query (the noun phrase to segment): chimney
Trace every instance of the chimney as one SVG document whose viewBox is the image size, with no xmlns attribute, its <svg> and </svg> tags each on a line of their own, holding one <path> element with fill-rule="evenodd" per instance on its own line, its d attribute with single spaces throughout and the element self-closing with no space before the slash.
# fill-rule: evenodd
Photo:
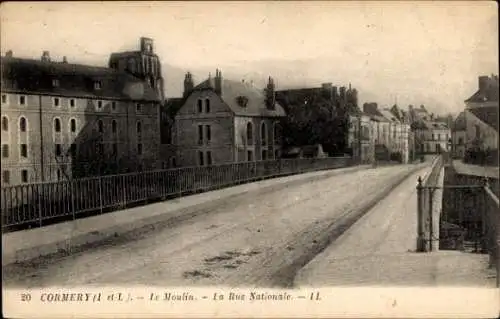
<svg viewBox="0 0 500 319">
<path fill-rule="evenodd" d="M 189 72 L 187 72 L 185 76 L 184 83 L 184 88 L 183 97 L 187 97 L 194 87 L 194 83 L 192 78 L 192 74 Z"/>
<path fill-rule="evenodd" d="M 274 110 L 275 108 L 275 89 L 274 80 L 269 76 L 268 82 L 266 90 L 266 107 L 269 109 Z"/>
<path fill-rule="evenodd" d="M 214 85 L 215 93 L 220 96 L 222 95 L 222 74 L 220 70 L 216 69 L 215 81 Z"/>
<path fill-rule="evenodd" d="M 12 50 L 8 50 L 5 55 L 5 57 L 10 58 L 14 57 L 13 56 L 13 52 Z"/>
<path fill-rule="evenodd" d="M 490 80 L 488 76 L 480 76 L 478 79 L 478 87 L 480 91 L 483 91 L 487 89 L 489 84 L 489 80 Z"/>
<path fill-rule="evenodd" d="M 62 63 L 68 63 L 67 58 L 66 56 L 63 56 L 63 60 Z"/>
<path fill-rule="evenodd" d="M 43 51 L 42 58 L 41 56 L 41 61 L 45 62 L 49 62 L 51 61 L 49 51 Z"/>
</svg>

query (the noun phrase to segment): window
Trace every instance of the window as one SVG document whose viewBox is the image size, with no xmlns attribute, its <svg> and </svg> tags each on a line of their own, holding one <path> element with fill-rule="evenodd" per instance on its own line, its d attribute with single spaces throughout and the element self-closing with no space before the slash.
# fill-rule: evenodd
<svg viewBox="0 0 500 319">
<path fill-rule="evenodd" d="M 10 171 L 6 170 L 5 169 L 2 173 L 2 177 L 3 183 L 9 184 L 10 182 Z"/>
<path fill-rule="evenodd" d="M 202 113 L 203 112 L 203 108 L 202 101 L 201 99 L 198 99 L 197 103 L 198 109 L 198 113 Z"/>
<path fill-rule="evenodd" d="M 139 120 L 136 125 L 137 134 L 143 133 L 142 132 L 142 124 Z"/>
<path fill-rule="evenodd" d="M 55 107 L 59 107 L 60 105 L 60 99 L 56 97 L 57 98 L 53 98 L 53 106 Z"/>
<path fill-rule="evenodd" d="M 75 104 L 75 99 L 69 99 L 69 106 L 71 107 L 75 107 L 76 103 Z"/>
<path fill-rule="evenodd" d="M 118 151 L 118 147 L 116 143 L 113 143 L 112 146 L 112 152 L 113 156 L 116 156 Z"/>
<path fill-rule="evenodd" d="M 59 79 L 53 79 L 52 82 L 52 86 L 55 87 L 59 87 L 59 83 L 60 85 Z"/>
<path fill-rule="evenodd" d="M 437 139 L 440 140 L 441 140 L 441 134 L 438 134 L 438 135 Z"/>
<path fill-rule="evenodd" d="M 55 156 L 61 156 L 62 154 L 62 148 L 61 144 L 55 144 Z"/>
<path fill-rule="evenodd" d="M 57 180 L 61 180 L 61 170 L 59 169 L 57 169 Z"/>
<path fill-rule="evenodd" d="M 206 125 L 206 139 L 208 143 L 211 141 L 211 127 L 210 125 Z"/>
<path fill-rule="evenodd" d="M 98 131 L 99 133 L 103 133 L 104 128 L 103 126 L 103 122 L 102 120 L 98 120 Z"/>
<path fill-rule="evenodd" d="M 247 145 L 252 145 L 253 143 L 253 128 L 252 123 L 248 123 L 247 126 Z"/>
<path fill-rule="evenodd" d="M 459 145 L 462 145 L 463 143 L 463 137 L 459 137 L 458 142 Z"/>
<path fill-rule="evenodd" d="M 247 150 L 247 160 L 249 161 L 253 161 L 253 152 L 249 150 L 248 152 Z"/>
<path fill-rule="evenodd" d="M 137 149 L 138 155 L 142 155 L 143 151 L 143 148 L 141 143 L 140 142 L 137 146 Z"/>
<path fill-rule="evenodd" d="M 111 104 L 112 110 L 115 110 L 116 108 L 116 103 L 114 100 Z"/>
<path fill-rule="evenodd" d="M 73 157 L 77 155 L 77 145 L 74 143 L 72 143 L 70 147 L 70 155 Z"/>
<path fill-rule="evenodd" d="M 22 183 L 27 183 L 28 181 L 28 171 L 26 169 L 22 169 L 24 170 L 21 170 L 21 179 Z"/>
<path fill-rule="evenodd" d="M 136 103 L 136 112 L 140 112 L 142 108 L 142 107 L 141 103 Z"/>
<path fill-rule="evenodd" d="M 54 121 L 54 131 L 57 132 L 61 132 L 61 123 L 59 118 L 55 118 Z"/>
<path fill-rule="evenodd" d="M 2 144 L 2 157 L 4 158 L 8 158 L 9 156 L 9 145 L 7 144 Z"/>
<path fill-rule="evenodd" d="M 280 144 L 281 140 L 281 128 L 279 123 L 275 123 L 274 126 L 273 132 L 274 138 L 274 144 Z"/>
<path fill-rule="evenodd" d="M 94 84 L 94 89 L 97 90 L 101 89 L 102 87 L 102 82 L 100 81 L 95 81 Z"/>
<path fill-rule="evenodd" d="M 9 129 L 9 125 L 8 118 L 6 116 L 2 116 L 2 131 L 8 131 Z"/>
<path fill-rule="evenodd" d="M 70 119 L 70 131 L 74 133 L 75 131 L 76 133 L 76 120 L 74 119 Z"/>
<path fill-rule="evenodd" d="M 103 101 L 102 100 L 98 100 L 97 103 L 97 108 L 100 109 L 103 107 Z"/>
<path fill-rule="evenodd" d="M 211 151 L 207 151 L 207 165 L 212 165 L 212 155 Z"/>
<path fill-rule="evenodd" d="M 2 94 L 1 98 L 1 102 L 2 104 L 6 104 L 7 102 L 7 96 L 6 94 Z"/>
<path fill-rule="evenodd" d="M 204 155 L 202 151 L 198 151 L 199 162 L 199 166 L 204 166 Z"/>
<path fill-rule="evenodd" d="M 279 151 L 280 150 L 275 150 L 274 157 L 275 155 L 275 159 L 279 159 L 280 156 Z"/>
<path fill-rule="evenodd" d="M 261 127 L 261 143 L 262 145 L 266 145 L 267 140 L 266 131 L 266 126 L 265 122 L 262 122 Z"/>
<path fill-rule="evenodd" d="M 261 155 L 263 161 L 266 160 L 267 160 L 267 150 L 262 150 Z"/>
<path fill-rule="evenodd" d="M 198 125 L 198 144 L 203 144 L 203 125 Z"/>
<path fill-rule="evenodd" d="M 395 127 L 393 130 L 393 137 L 395 140 L 396 137 L 396 132 L 397 134 L 396 129 Z"/>
<path fill-rule="evenodd" d="M 210 99 L 206 98 L 208 99 L 205 99 L 205 111 L 206 113 L 210 113 Z"/>
<path fill-rule="evenodd" d="M 26 105 L 26 96 L 19 96 L 19 104 L 22 105 Z"/>
<path fill-rule="evenodd" d="M 115 133 L 117 132 L 117 124 L 116 120 L 112 120 L 112 132 Z"/>
<path fill-rule="evenodd" d="M 27 144 L 20 144 L 20 153 L 21 157 L 26 158 L 28 157 L 28 153 Z"/>
<path fill-rule="evenodd" d="M 19 130 L 22 132 L 26 132 L 27 128 L 26 118 L 24 117 L 20 117 L 19 124 Z"/>
</svg>

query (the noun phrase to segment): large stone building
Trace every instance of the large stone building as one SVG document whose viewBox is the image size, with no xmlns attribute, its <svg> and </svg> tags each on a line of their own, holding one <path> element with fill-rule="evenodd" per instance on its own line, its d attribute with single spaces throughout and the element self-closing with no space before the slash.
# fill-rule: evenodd
<svg viewBox="0 0 500 319">
<path fill-rule="evenodd" d="M 390 158 L 401 161 L 403 163 L 408 163 L 410 156 L 410 128 L 406 113 L 401 110 L 395 105 L 391 108 L 378 108 L 377 103 L 372 103 L 363 104 L 363 112 L 371 119 L 372 143 L 374 146 L 377 159 L 383 159 Z"/>
<path fill-rule="evenodd" d="M 141 49 L 137 51 L 111 54 L 108 67 L 99 67 L 69 63 L 65 58 L 61 61 L 52 61 L 47 51 L 39 60 L 14 57 L 11 51 L 1 58 L 2 77 L 1 86 L 1 96 L 2 186 L 41 181 L 53 181 L 68 178 L 153 169 L 159 167 L 159 107 L 162 103 L 163 91 L 160 62 L 153 50 L 153 40 L 141 37 Z"/>
<path fill-rule="evenodd" d="M 265 90 L 256 89 L 252 84 L 223 78 L 222 73 L 217 69 L 215 76 L 209 78 L 195 86 L 191 73 L 186 74 L 184 85 L 184 93 L 182 98 L 170 100 L 168 107 L 174 110 L 164 110 L 175 114 L 174 120 L 162 128 L 165 136 L 163 145 L 165 156 L 172 152 L 173 148 L 168 146 L 168 139 L 172 141 L 175 146 L 175 164 L 181 166 L 201 166 L 225 163 L 242 162 L 274 159 L 280 156 L 281 148 L 280 120 L 285 114 L 283 108 L 275 100 L 275 84 L 271 77 Z"/>
<path fill-rule="evenodd" d="M 478 80 L 478 90 L 469 98 L 465 102 L 466 106 L 465 113 L 466 135 L 466 152 L 470 153 L 469 157 L 472 159 L 482 156 L 486 156 L 490 159 L 484 159 L 479 161 L 487 160 L 492 164 L 498 165 L 498 139 L 499 117 L 499 79 L 497 75 L 490 76 L 480 76 Z"/>
</svg>

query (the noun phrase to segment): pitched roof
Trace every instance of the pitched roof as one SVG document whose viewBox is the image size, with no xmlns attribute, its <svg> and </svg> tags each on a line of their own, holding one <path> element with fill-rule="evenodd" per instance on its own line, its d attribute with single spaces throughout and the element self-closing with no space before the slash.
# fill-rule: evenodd
<svg viewBox="0 0 500 319">
<path fill-rule="evenodd" d="M 124 72 L 109 68 L 57 62 L 46 62 L 39 60 L 8 57 L 1 57 L 2 79 L 1 86 L 2 90 L 8 90 L 20 92 L 67 96 L 94 97 L 154 101 L 158 102 L 159 98 L 155 90 L 144 81 Z M 94 86 L 95 81 L 101 81 L 101 88 L 97 90 Z M 53 80 L 59 80 L 59 86 L 53 86 Z"/>
<path fill-rule="evenodd" d="M 233 111 L 235 115 L 246 116 L 253 116 L 276 117 L 287 116 L 283 108 L 279 103 L 275 102 L 275 109 L 271 110 L 266 107 L 264 91 L 256 88 L 250 84 L 244 83 L 237 81 L 222 78 L 222 93 L 221 98 L 229 107 Z M 213 91 L 214 85 L 214 78 L 209 78 L 196 86 L 193 91 L 209 89 Z M 245 107 L 238 103 L 238 97 L 245 97 L 248 101 Z"/>
<path fill-rule="evenodd" d="M 427 130 L 438 129 L 448 129 L 448 125 L 447 124 L 443 122 L 433 121 L 420 120 L 413 123 L 412 124 L 412 128 L 415 129 L 423 129 Z"/>
<path fill-rule="evenodd" d="M 483 122 L 492 127 L 498 132 L 499 130 L 499 110 L 498 106 L 489 106 L 487 107 L 468 108 L 467 111 L 471 112 L 473 114 Z"/>
<path fill-rule="evenodd" d="M 474 102 L 478 103 L 491 101 L 496 102 L 500 101 L 499 100 L 499 85 L 498 78 L 488 79 L 488 85 L 481 89 L 481 88 L 465 101 L 466 102 Z"/>
<path fill-rule="evenodd" d="M 385 109 L 381 109 L 380 111 L 379 109 L 379 113 L 389 121 L 394 123 L 398 123 L 400 122 L 395 114 L 394 114 L 389 110 Z"/>
</svg>

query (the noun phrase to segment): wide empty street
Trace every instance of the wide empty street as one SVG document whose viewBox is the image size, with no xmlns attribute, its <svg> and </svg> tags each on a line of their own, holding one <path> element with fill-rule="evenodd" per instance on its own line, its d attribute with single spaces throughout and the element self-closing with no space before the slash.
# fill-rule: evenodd
<svg viewBox="0 0 500 319">
<path fill-rule="evenodd" d="M 389 249 L 404 251 L 412 248 L 414 240 L 411 235 L 416 227 L 413 220 L 407 218 L 400 229 L 391 228 L 391 221 L 396 220 L 405 213 L 401 204 L 415 205 L 411 190 L 415 187 L 417 174 L 423 174 L 429 168 L 427 164 L 378 167 L 343 173 L 326 177 L 287 185 L 268 192 L 240 197 L 232 197 L 212 211 L 130 240 L 100 246 L 70 255 L 46 260 L 41 263 L 21 263 L 4 268 L 4 285 L 9 286 L 22 285 L 26 287 L 77 285 L 157 285 L 161 286 L 212 285 L 292 287 L 298 272 L 303 281 L 314 276 L 299 270 L 307 265 L 316 265 L 310 261 L 349 228 L 355 220 L 374 205 L 406 176 L 405 191 L 398 195 L 400 200 L 395 206 L 386 206 L 385 212 L 374 215 L 371 223 L 379 223 L 380 227 L 365 223 L 364 237 L 345 239 L 346 249 L 362 255 L 374 249 L 386 249 L 376 244 L 386 236 L 395 236 Z M 373 232 L 380 232 L 380 237 L 373 237 Z M 342 264 L 347 273 L 350 267 Z M 333 267 L 327 263 L 325 267 Z"/>
</svg>

